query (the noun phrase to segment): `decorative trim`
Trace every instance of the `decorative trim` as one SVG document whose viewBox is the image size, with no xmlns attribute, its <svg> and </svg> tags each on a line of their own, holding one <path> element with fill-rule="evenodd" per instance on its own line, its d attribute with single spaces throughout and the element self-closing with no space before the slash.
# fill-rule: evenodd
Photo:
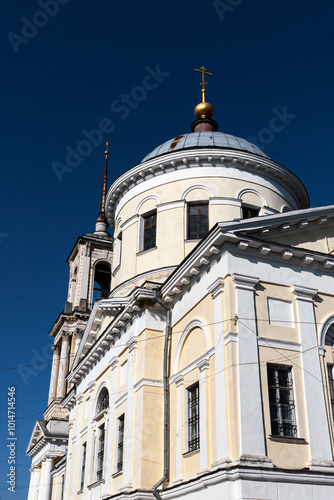
<svg viewBox="0 0 334 500">
<path fill-rule="evenodd" d="M 209 193 L 210 197 L 213 197 L 214 199 L 215 195 L 214 192 L 208 187 L 204 185 L 193 185 L 185 190 L 181 196 L 181 200 L 185 200 L 187 194 L 193 190 L 198 189 L 203 189 L 207 191 Z"/>
<path fill-rule="evenodd" d="M 175 383 L 178 378 L 185 375 L 194 369 L 195 369 L 199 366 L 197 366 L 200 362 L 206 358 L 210 358 L 215 352 L 215 348 L 213 347 L 210 349 L 199 358 L 188 365 L 181 370 L 177 373 L 173 374 L 169 379 L 169 384 Z"/>
<path fill-rule="evenodd" d="M 178 343 L 175 355 L 174 364 L 174 373 L 176 373 L 180 370 L 178 368 L 182 347 L 190 331 L 197 327 L 201 329 L 203 332 L 205 337 L 207 350 L 209 349 L 209 339 L 207 331 L 204 325 L 201 320 L 197 319 L 192 319 L 186 326 L 182 334 Z"/>
<path fill-rule="evenodd" d="M 319 290 L 310 288 L 297 285 L 294 285 L 290 287 L 291 291 L 295 294 L 297 300 L 300 300 L 313 303 L 314 298 L 318 292 L 318 291 Z"/>
<path fill-rule="evenodd" d="M 241 207 L 242 204 L 240 200 L 234 198 L 222 197 L 211 197 L 213 198 L 209 198 L 211 205 L 230 205 L 234 206 Z"/>
<path fill-rule="evenodd" d="M 300 352 L 302 351 L 302 347 L 301 344 L 295 342 L 285 341 L 275 339 L 260 337 L 258 339 L 258 345 L 262 347 L 274 348 L 277 349 L 290 350 Z"/>
<path fill-rule="evenodd" d="M 162 212 L 168 210 L 185 206 L 185 200 L 178 200 L 176 201 L 162 203 L 159 205 L 157 205 L 157 212 Z"/>
<path fill-rule="evenodd" d="M 142 205 L 147 201 L 151 199 L 153 199 L 157 201 L 157 204 L 161 204 L 161 201 L 159 197 L 155 195 L 149 195 L 140 201 L 136 209 L 135 213 L 136 215 L 139 214 L 139 210 L 140 210 Z"/>
<path fill-rule="evenodd" d="M 225 336 L 224 340 L 224 344 L 226 345 L 231 342 L 238 342 L 238 334 L 234 332 L 230 332 Z"/>
<path fill-rule="evenodd" d="M 258 283 L 260 280 L 260 278 L 252 277 L 249 276 L 236 274 L 234 273 L 231 277 L 233 282 L 235 283 L 235 288 L 237 289 L 241 289 L 251 291 L 253 291 L 255 287 Z"/>
<path fill-rule="evenodd" d="M 126 391 L 119 399 L 114 402 L 114 406 L 115 408 L 119 406 L 125 401 L 127 400 L 128 395 L 128 391 Z"/>
<path fill-rule="evenodd" d="M 129 218 L 128 220 L 121 224 L 121 230 L 123 231 L 125 230 L 132 225 L 138 221 L 140 216 L 137 214 L 135 214 L 135 215 Z"/>
<path fill-rule="evenodd" d="M 213 299 L 217 298 L 216 297 L 222 293 L 223 293 L 225 281 L 223 278 L 219 277 L 209 286 L 207 288 L 208 292 L 211 293 Z"/>
<path fill-rule="evenodd" d="M 163 388 L 163 382 L 162 380 L 150 379 L 143 378 L 137 382 L 133 387 L 135 392 L 136 392 L 144 386 L 154 387 Z"/>
</svg>

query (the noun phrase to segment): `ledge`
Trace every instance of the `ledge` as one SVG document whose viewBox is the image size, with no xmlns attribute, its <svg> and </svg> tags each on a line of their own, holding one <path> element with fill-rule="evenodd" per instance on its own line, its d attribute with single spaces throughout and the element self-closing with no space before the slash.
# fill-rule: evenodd
<svg viewBox="0 0 334 500">
<path fill-rule="evenodd" d="M 303 438 L 299 438 L 284 436 L 276 436 L 268 435 L 267 438 L 272 441 L 277 442 L 285 443 L 298 444 L 303 444 L 305 445 L 310 444 Z"/>
<path fill-rule="evenodd" d="M 138 254 L 135 255 L 140 256 L 144 254 L 148 253 L 157 249 L 157 246 L 154 246 L 154 247 L 144 250 L 142 250 L 136 253 Z"/>
<path fill-rule="evenodd" d="M 101 480 L 95 482 L 90 484 L 91 485 L 87 485 L 87 488 L 90 489 L 94 488 L 99 485 L 102 484 L 106 483 L 105 482 L 105 479 L 101 479 Z"/>
<path fill-rule="evenodd" d="M 115 478 L 123 474 L 123 470 L 119 471 L 118 471 L 113 474 L 112 473 L 112 478 Z"/>
<path fill-rule="evenodd" d="M 194 455 L 200 452 L 200 448 L 198 448 L 195 450 L 189 451 L 185 453 L 183 453 L 183 457 L 186 458 Z"/>
</svg>

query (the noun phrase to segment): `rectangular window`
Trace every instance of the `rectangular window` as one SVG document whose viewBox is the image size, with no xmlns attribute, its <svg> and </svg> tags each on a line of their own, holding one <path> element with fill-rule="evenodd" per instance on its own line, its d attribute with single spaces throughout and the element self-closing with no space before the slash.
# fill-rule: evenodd
<svg viewBox="0 0 334 500">
<path fill-rule="evenodd" d="M 199 449 L 200 445 L 200 440 L 199 417 L 199 385 L 198 383 L 187 389 L 188 403 L 188 451 Z"/>
<path fill-rule="evenodd" d="M 247 206 L 242 205 L 242 215 L 243 219 L 251 218 L 259 216 L 259 210 L 258 208 L 254 208 Z"/>
<path fill-rule="evenodd" d="M 268 365 L 267 367 L 268 375 L 269 401 L 270 407 L 271 429 L 272 436 L 297 437 L 297 427 L 295 421 L 295 405 L 293 391 L 292 371 L 291 367 L 280 365 Z"/>
<path fill-rule="evenodd" d="M 96 480 L 99 481 L 102 479 L 103 475 L 104 450 L 105 440 L 105 428 L 104 424 L 98 428 L 98 448 L 97 461 L 97 465 Z"/>
<path fill-rule="evenodd" d="M 188 222 L 187 239 L 201 239 L 205 237 L 208 232 L 209 228 L 208 211 L 208 203 L 198 203 L 194 204 L 187 204 L 187 218 Z"/>
<path fill-rule="evenodd" d="M 147 250 L 156 246 L 156 211 L 154 212 L 143 216 L 143 250 Z"/>
<path fill-rule="evenodd" d="M 82 491 L 84 487 L 85 472 L 86 462 L 86 456 L 87 444 L 85 441 L 82 446 L 82 459 L 81 472 L 80 491 Z"/>
<path fill-rule="evenodd" d="M 117 472 L 119 472 L 123 470 L 123 456 L 124 436 L 124 414 L 118 418 L 118 436 L 117 457 Z"/>
<path fill-rule="evenodd" d="M 332 416 L 334 420 L 334 365 L 328 365 L 328 375 L 329 387 L 331 403 L 332 411 Z"/>
<path fill-rule="evenodd" d="M 62 475 L 61 478 L 61 500 L 64 500 L 64 477 L 66 476 Z"/>
</svg>

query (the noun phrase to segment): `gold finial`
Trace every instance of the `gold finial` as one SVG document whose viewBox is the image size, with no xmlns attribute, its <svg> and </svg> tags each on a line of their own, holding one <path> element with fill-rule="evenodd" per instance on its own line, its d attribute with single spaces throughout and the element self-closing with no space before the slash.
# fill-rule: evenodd
<svg viewBox="0 0 334 500">
<path fill-rule="evenodd" d="M 106 156 L 110 155 L 109 154 L 108 148 L 111 144 L 107 141 L 106 143 L 105 141 L 106 148 L 107 146 L 105 153 Z"/>
<path fill-rule="evenodd" d="M 202 87 L 202 103 L 198 104 L 195 109 L 194 112 L 197 119 L 205 118 L 208 119 L 212 118 L 212 117 L 214 113 L 214 109 L 211 104 L 207 103 L 206 100 L 206 90 L 205 86 L 207 85 L 207 82 L 205 82 L 205 75 L 208 75 L 212 76 L 212 73 L 208 72 L 206 68 L 203 66 L 199 69 L 195 69 L 196 72 L 198 72 L 202 73 L 202 83 L 200 84 Z"/>
</svg>

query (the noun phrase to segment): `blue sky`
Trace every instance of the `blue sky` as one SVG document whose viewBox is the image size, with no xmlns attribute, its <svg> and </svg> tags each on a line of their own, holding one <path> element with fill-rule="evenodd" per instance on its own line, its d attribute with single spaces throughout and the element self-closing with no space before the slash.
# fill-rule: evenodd
<svg viewBox="0 0 334 500">
<path fill-rule="evenodd" d="M 24 454 L 34 423 L 46 408 L 51 356 L 48 347 L 53 343 L 47 334 L 66 301 L 68 270 L 65 261 L 77 237 L 93 230 L 98 211 L 104 161 L 102 138 L 94 129 L 111 130 L 102 137 L 111 142 L 108 184 L 137 163 L 151 150 L 172 137 L 190 131 L 194 107 L 200 100 L 200 76 L 193 70 L 203 65 L 214 74 L 208 78 L 207 99 L 214 107 L 219 130 L 256 141 L 270 157 L 290 169 L 302 180 L 309 191 L 311 206 L 333 204 L 334 165 L 332 157 L 334 102 L 333 98 L 334 56 L 334 5 L 332 0 L 294 0 L 222 0 L 218 2 L 199 0 L 120 2 L 77 0 L 0 0 L 1 110 L 1 185 L 0 263 L 2 281 L 1 320 L 3 347 L 0 375 L 1 389 L 0 499 L 13 498 L 4 479 L 7 472 L 7 386 L 15 386 L 17 399 L 17 488 L 14 498 L 19 500 L 27 498 L 30 461 Z M 272 119 L 278 113 L 284 116 L 284 125 L 279 132 L 271 130 Z M 65 158 L 72 150 L 81 152 L 75 158 Z M 23 369 L 18 366 L 43 363 Z M 59 163 L 67 170 L 59 173 Z"/>
</svg>

